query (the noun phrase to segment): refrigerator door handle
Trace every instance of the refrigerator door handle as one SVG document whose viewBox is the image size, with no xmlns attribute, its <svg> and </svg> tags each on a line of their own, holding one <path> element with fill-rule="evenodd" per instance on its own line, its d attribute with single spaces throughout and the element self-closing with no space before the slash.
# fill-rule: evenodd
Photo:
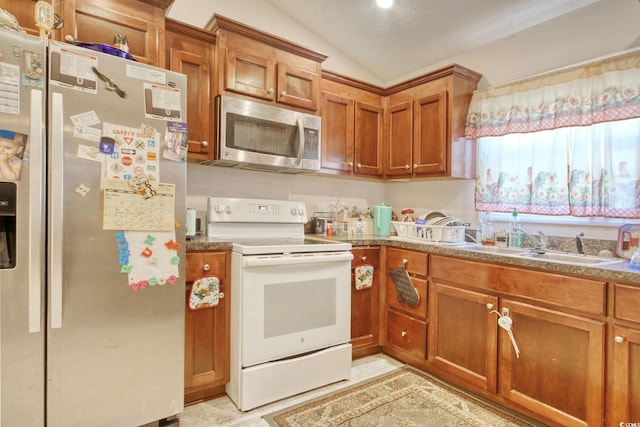
<svg viewBox="0 0 640 427">
<path fill-rule="evenodd" d="M 30 137 L 31 141 L 30 162 L 31 173 L 29 179 L 29 234 L 30 238 L 29 247 L 28 313 L 29 327 L 29 333 L 35 333 L 40 332 L 41 324 L 42 291 L 42 275 L 43 255 L 41 250 L 42 246 L 42 215 L 44 180 L 44 161 L 43 157 L 46 153 L 43 138 L 44 129 L 43 100 L 43 94 L 41 90 L 31 89 L 31 96 Z"/>
<path fill-rule="evenodd" d="M 50 164 L 51 172 L 50 198 L 49 225 L 49 243 L 50 299 L 51 317 L 50 321 L 51 328 L 62 328 L 63 280 L 62 281 L 63 268 L 62 258 L 63 250 L 63 149 L 64 114 L 63 107 L 63 94 L 53 92 L 52 97 L 51 139 L 50 146 L 51 160 Z"/>
</svg>

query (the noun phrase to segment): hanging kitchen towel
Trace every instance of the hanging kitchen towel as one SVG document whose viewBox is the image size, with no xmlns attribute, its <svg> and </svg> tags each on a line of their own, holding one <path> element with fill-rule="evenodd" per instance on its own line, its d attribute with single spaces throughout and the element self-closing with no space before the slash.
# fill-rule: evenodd
<svg viewBox="0 0 640 427">
<path fill-rule="evenodd" d="M 374 269 L 372 265 L 363 264 L 355 268 L 354 272 L 355 278 L 355 286 L 356 290 L 361 290 L 366 289 L 371 287 L 373 283 L 373 275 Z"/>
<path fill-rule="evenodd" d="M 406 268 L 402 267 L 392 268 L 388 273 L 395 285 L 397 298 L 399 302 L 404 302 L 411 307 L 416 307 L 420 301 L 420 296 L 416 288 L 412 283 Z"/>
<path fill-rule="evenodd" d="M 219 304 L 219 299 L 225 296 L 219 291 L 220 286 L 218 277 L 213 276 L 203 276 L 193 282 L 191 289 L 189 300 L 189 308 L 192 310 L 196 310 L 215 307 Z"/>
</svg>

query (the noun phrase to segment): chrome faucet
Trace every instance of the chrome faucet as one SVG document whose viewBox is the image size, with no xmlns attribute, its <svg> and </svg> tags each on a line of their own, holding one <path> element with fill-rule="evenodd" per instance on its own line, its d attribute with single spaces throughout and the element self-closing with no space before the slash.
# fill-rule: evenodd
<svg viewBox="0 0 640 427">
<path fill-rule="evenodd" d="M 576 243 L 577 253 L 580 254 L 584 254 L 582 238 L 584 236 L 584 232 L 580 232 L 576 234 Z"/>
<path fill-rule="evenodd" d="M 521 228 L 515 228 L 515 231 L 518 231 L 523 233 L 529 237 L 531 239 L 537 244 L 535 248 L 533 249 L 537 250 L 541 250 L 543 251 L 545 250 L 547 245 L 547 241 L 548 241 L 546 236 L 543 232 L 539 231 L 538 232 L 540 237 L 537 237 L 533 235 L 525 230 Z"/>
</svg>

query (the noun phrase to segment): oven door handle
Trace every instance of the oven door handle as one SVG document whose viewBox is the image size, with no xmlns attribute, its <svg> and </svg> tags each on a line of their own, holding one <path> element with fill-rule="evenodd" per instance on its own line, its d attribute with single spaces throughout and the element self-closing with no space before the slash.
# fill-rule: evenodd
<svg viewBox="0 0 640 427">
<path fill-rule="evenodd" d="M 273 257 L 242 257 L 242 267 L 260 267 L 267 266 L 290 265 L 311 264 L 335 262 L 351 261 L 353 259 L 353 255 L 350 251 L 345 253 L 340 253 L 305 255 L 289 255 Z"/>
</svg>

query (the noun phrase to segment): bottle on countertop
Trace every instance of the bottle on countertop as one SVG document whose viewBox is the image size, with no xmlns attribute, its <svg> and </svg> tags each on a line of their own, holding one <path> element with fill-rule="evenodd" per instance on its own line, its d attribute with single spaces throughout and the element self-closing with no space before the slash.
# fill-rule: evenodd
<svg viewBox="0 0 640 427">
<path fill-rule="evenodd" d="M 482 245 L 491 246 L 495 245 L 495 230 L 492 218 L 491 212 L 485 212 L 480 214 L 480 222 L 479 220 L 480 228 L 480 240 Z"/>
<path fill-rule="evenodd" d="M 520 229 L 521 228 L 520 223 L 516 209 L 514 208 L 512 215 L 509 222 L 508 233 L 508 246 L 511 247 L 517 248 L 521 247 L 522 241 L 522 235 Z"/>
</svg>

